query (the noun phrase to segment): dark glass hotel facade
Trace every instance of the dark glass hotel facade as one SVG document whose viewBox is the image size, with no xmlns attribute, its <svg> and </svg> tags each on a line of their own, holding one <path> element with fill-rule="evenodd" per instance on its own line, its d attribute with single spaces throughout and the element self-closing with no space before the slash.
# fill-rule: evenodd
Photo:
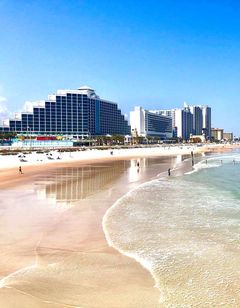
<svg viewBox="0 0 240 308">
<path fill-rule="evenodd" d="M 80 136 L 116 134 L 123 135 L 130 134 L 130 127 L 121 112 L 116 103 L 101 99 L 96 95 L 94 90 L 85 86 L 75 90 L 58 90 L 56 95 L 49 95 L 48 99 L 42 105 L 34 106 L 32 112 L 22 112 L 19 119 L 9 119 L 9 126 L 0 127 L 0 131 L 8 131 L 20 133 L 30 132 L 36 134 L 55 134 L 76 135 Z"/>
</svg>

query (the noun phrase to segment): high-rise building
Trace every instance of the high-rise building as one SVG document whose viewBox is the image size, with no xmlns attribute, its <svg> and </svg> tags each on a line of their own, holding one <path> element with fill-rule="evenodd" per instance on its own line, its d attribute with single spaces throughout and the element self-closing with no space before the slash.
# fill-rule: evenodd
<svg viewBox="0 0 240 308">
<path fill-rule="evenodd" d="M 189 106 L 190 112 L 192 113 L 193 117 L 193 127 L 192 134 L 195 135 L 202 135 L 203 123 L 203 115 L 202 108 L 199 106 Z"/>
<path fill-rule="evenodd" d="M 175 126 L 175 109 L 167 109 L 165 110 L 149 110 L 150 112 L 165 116 L 172 118 L 172 125 L 173 129 Z"/>
<path fill-rule="evenodd" d="M 184 140 L 188 140 L 193 130 L 193 116 L 189 109 L 190 108 L 184 108 L 182 109 L 176 109 L 175 112 L 175 125 L 177 128 L 177 137 L 181 138 Z"/>
<path fill-rule="evenodd" d="M 76 135 L 81 136 L 115 134 L 126 135 L 131 133 L 130 127 L 121 112 L 116 103 L 102 99 L 96 95 L 95 91 L 87 86 L 83 86 L 77 90 L 58 90 L 56 95 L 49 95 L 47 100 L 42 102 L 36 106 L 34 106 L 32 112 L 22 112 L 18 118 L 10 119 L 9 126 L 4 126 L 0 127 L 0 131 L 10 131 L 20 133 L 29 132 L 37 134 L 57 134 Z"/>
<path fill-rule="evenodd" d="M 172 128 L 173 136 L 176 137 L 180 138 L 185 140 L 189 138 L 193 131 L 193 115 L 192 115 L 188 106 L 185 106 L 184 108 L 164 110 L 153 110 L 152 112 L 156 113 L 157 114 L 167 116 L 172 118 Z"/>
<path fill-rule="evenodd" d="M 151 111 L 158 114 L 170 116 L 172 119 L 173 131 L 173 135 L 176 131 L 176 136 L 185 140 L 189 139 L 190 135 L 200 135 L 204 134 L 207 140 L 211 138 L 211 108 L 207 106 L 199 106 L 189 105 L 184 102 L 184 108 L 177 109 L 163 110 L 157 110 Z"/>
<path fill-rule="evenodd" d="M 202 107 L 203 121 L 203 129 L 205 136 L 206 140 L 211 139 L 211 108 L 207 106 L 202 106 L 201 109 Z"/>
<path fill-rule="evenodd" d="M 130 112 L 130 123 L 132 131 L 136 131 L 139 136 L 145 136 L 143 137 L 152 136 L 157 136 L 161 138 L 162 139 L 167 139 L 172 137 L 172 121 L 171 117 L 169 117 L 154 113 L 144 109 L 138 106 L 133 109 L 135 110 Z"/>
</svg>

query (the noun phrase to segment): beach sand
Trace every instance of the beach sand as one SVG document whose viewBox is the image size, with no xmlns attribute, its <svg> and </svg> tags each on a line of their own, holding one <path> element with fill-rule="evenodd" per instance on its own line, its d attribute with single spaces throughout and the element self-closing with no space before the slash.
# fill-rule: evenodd
<svg viewBox="0 0 240 308">
<path fill-rule="evenodd" d="M 102 219 L 106 211 L 118 198 L 131 189 L 163 172 L 167 175 L 167 169 L 176 165 L 177 161 L 176 157 L 166 157 L 146 159 L 141 157 L 120 159 L 120 158 L 99 159 L 95 164 L 77 163 L 61 163 L 57 165 L 28 166 L 24 167 L 24 175 L 17 174 L 16 169 L 10 169 L 0 172 L 1 204 L 1 227 L 0 278 L 1 276 L 0 307 L 135 307 L 158 307 L 159 291 L 154 286 L 154 281 L 149 272 L 134 260 L 118 253 L 115 249 L 108 246 L 102 227 Z M 140 169 L 135 165 L 140 160 Z M 179 155 L 178 161 L 182 159 Z"/>
<path fill-rule="evenodd" d="M 158 289 L 154 287 L 154 281 L 150 273 L 134 260 L 125 256 L 108 246 L 102 227 L 102 220 L 107 209 L 113 205 L 116 200 L 142 183 L 159 176 L 167 176 L 168 168 L 178 167 L 171 175 L 180 175 L 191 168 L 191 159 L 182 163 L 183 155 L 178 155 L 154 157 L 153 153 L 146 158 L 146 152 L 138 155 L 106 157 L 102 156 L 94 159 L 86 159 L 82 161 L 63 161 L 56 163 L 25 165 L 23 169 L 24 174 L 18 174 L 17 167 L 2 169 L 0 173 L 0 192 L 1 196 L 0 211 L 0 242 L 1 246 L 0 255 L 0 307 L 10 308 L 15 307 L 128 307 L 159 307 L 159 294 Z M 140 161 L 140 168 L 137 167 L 137 161 Z"/>
</svg>

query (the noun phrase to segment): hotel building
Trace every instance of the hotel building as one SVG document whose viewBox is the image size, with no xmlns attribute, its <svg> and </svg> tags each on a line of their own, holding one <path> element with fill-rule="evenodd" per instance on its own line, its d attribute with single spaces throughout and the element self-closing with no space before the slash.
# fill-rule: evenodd
<svg viewBox="0 0 240 308">
<path fill-rule="evenodd" d="M 177 137 L 181 138 L 184 140 L 188 140 L 193 131 L 193 114 L 191 113 L 189 108 L 184 108 L 182 109 L 176 109 L 175 112 L 175 125 L 177 128 Z"/>
<path fill-rule="evenodd" d="M 152 137 L 156 136 L 161 138 L 162 139 L 167 139 L 172 137 L 172 121 L 171 117 L 164 116 L 144 109 L 142 107 L 136 106 L 133 111 L 130 112 L 130 123 L 132 131 L 136 131 L 138 135 L 143 137 L 152 136 Z"/>
<path fill-rule="evenodd" d="M 124 135 L 130 134 L 130 127 L 121 112 L 116 103 L 102 99 L 96 95 L 95 91 L 87 86 L 83 86 L 76 90 L 58 90 L 56 94 L 48 96 L 48 100 L 44 101 L 36 106 L 34 106 L 32 112 L 23 112 L 19 114 L 17 118 L 9 120 L 9 124 L 0 127 L 0 131 L 7 131 L 19 133 L 23 133 L 30 132 L 34 134 L 61 134 L 82 136 L 115 134 Z"/>
<path fill-rule="evenodd" d="M 203 135 L 207 139 L 211 139 L 211 108 L 207 106 L 191 106 L 184 103 L 184 108 L 173 109 L 167 110 L 157 110 L 151 111 L 157 114 L 168 116 L 172 117 L 172 125 L 173 133 L 175 130 L 177 138 L 181 138 L 184 140 L 188 140 L 190 137 L 190 135 L 199 135 L 197 136 Z"/>
<path fill-rule="evenodd" d="M 175 127 L 175 109 L 170 109 L 166 110 L 150 110 L 150 112 L 161 115 L 172 118 L 172 127 Z"/>
</svg>

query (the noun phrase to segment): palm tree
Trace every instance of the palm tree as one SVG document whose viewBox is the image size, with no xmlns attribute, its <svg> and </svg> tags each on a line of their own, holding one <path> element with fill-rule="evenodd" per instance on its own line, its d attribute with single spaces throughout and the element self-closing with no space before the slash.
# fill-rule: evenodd
<svg viewBox="0 0 240 308">
<path fill-rule="evenodd" d="M 114 135 L 113 134 L 112 139 L 113 144 L 118 144 L 116 145 L 123 144 L 124 144 L 124 136 L 120 135 Z"/>
</svg>

